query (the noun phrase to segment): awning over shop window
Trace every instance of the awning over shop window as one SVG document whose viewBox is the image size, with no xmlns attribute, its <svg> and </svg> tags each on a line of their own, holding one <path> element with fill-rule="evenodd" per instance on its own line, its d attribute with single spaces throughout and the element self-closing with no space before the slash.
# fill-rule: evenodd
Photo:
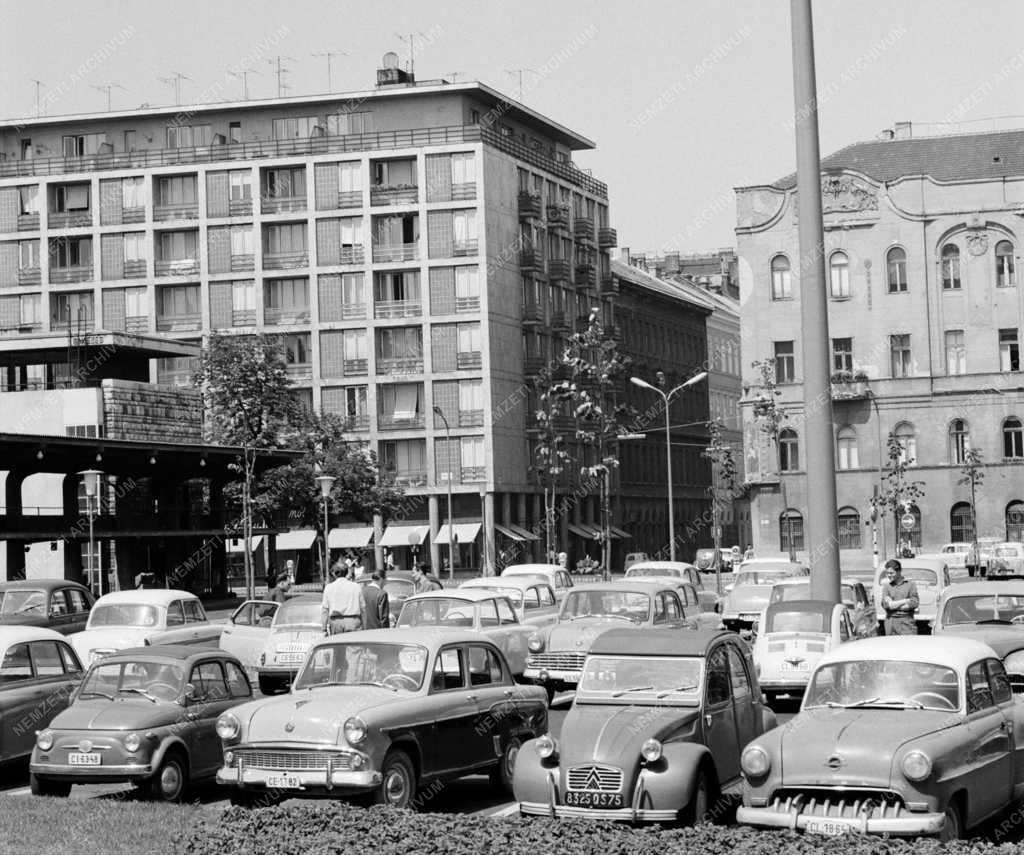
<svg viewBox="0 0 1024 855">
<path fill-rule="evenodd" d="M 570 524 L 568 528 L 570 532 L 580 537 L 587 539 L 600 539 L 600 532 L 595 528 L 587 524 Z"/>
<path fill-rule="evenodd" d="M 480 523 L 471 523 L 469 524 L 455 524 L 454 529 L 457 541 L 460 544 L 472 543 L 476 539 L 481 527 Z M 437 535 L 436 543 L 440 545 L 447 545 L 449 541 L 448 525 L 444 524 L 440 528 Z"/>
<path fill-rule="evenodd" d="M 302 529 L 280 533 L 276 536 L 276 551 L 291 551 L 306 550 L 311 547 L 316 537 L 316 532 L 313 530 L 300 530 Z"/>
<path fill-rule="evenodd" d="M 539 535 L 524 528 L 518 525 L 509 523 L 508 528 L 517 532 L 526 540 L 533 541 L 537 541 L 541 539 Z"/>
<path fill-rule="evenodd" d="M 610 526 L 609 529 L 610 533 L 613 538 L 625 539 L 626 538 L 631 538 L 630 534 L 624 530 L 615 526 Z"/>
<path fill-rule="evenodd" d="M 391 547 L 421 545 L 429 532 L 429 525 L 389 525 L 384 532 L 379 545 Z"/>
<path fill-rule="evenodd" d="M 331 549 L 355 549 L 367 547 L 373 535 L 373 528 L 368 526 L 355 526 L 353 527 L 342 527 L 333 529 L 329 532 L 328 544 Z"/>
<path fill-rule="evenodd" d="M 226 551 L 229 553 L 244 553 L 244 538 L 231 538 L 226 541 Z M 263 535 L 256 535 L 251 538 L 251 551 L 255 551 L 262 545 Z"/>
<path fill-rule="evenodd" d="M 515 531 L 510 528 L 496 523 L 495 526 L 495 530 L 507 537 L 515 541 L 519 541 L 521 542 L 527 540 L 523 535 Z"/>
</svg>

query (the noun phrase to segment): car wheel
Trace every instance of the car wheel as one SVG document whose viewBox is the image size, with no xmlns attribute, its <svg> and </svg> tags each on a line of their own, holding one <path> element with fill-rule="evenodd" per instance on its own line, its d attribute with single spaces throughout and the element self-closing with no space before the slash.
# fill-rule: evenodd
<svg viewBox="0 0 1024 855">
<path fill-rule="evenodd" d="M 962 825 L 960 811 L 957 805 L 951 803 L 946 807 L 945 814 L 945 823 L 942 830 L 939 835 L 939 841 L 949 841 L 961 839 L 962 833 Z"/>
<path fill-rule="evenodd" d="M 693 791 L 689 802 L 682 812 L 683 823 L 687 826 L 694 826 L 711 821 L 709 810 L 712 799 L 712 785 L 705 767 L 701 766 L 698 770 L 695 778 Z"/>
<path fill-rule="evenodd" d="M 392 807 L 413 809 L 416 792 L 416 776 L 411 760 L 404 751 L 395 750 L 388 753 L 382 766 L 382 782 L 374 792 L 373 803 Z"/>
<path fill-rule="evenodd" d="M 498 764 L 490 773 L 490 781 L 493 787 L 501 792 L 511 795 L 513 775 L 517 756 L 521 747 L 521 740 L 517 737 L 510 737 L 507 742 Z"/>
<path fill-rule="evenodd" d="M 188 774 L 187 763 L 179 752 L 170 751 L 165 754 L 164 758 L 156 772 L 148 781 L 147 794 L 151 799 L 172 803 L 180 803 L 184 798 L 188 784 Z"/>
<path fill-rule="evenodd" d="M 72 784 L 68 782 L 50 780 L 38 778 L 34 773 L 30 773 L 30 790 L 33 795 L 58 797 L 65 798 L 69 796 Z"/>
</svg>

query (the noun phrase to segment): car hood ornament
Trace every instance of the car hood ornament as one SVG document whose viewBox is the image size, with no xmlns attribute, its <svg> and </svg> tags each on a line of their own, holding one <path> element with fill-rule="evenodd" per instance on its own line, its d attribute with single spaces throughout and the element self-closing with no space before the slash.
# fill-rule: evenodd
<svg viewBox="0 0 1024 855">
<path fill-rule="evenodd" d="M 295 728 L 294 722 L 290 721 L 284 725 L 284 730 L 289 733 L 293 732 Z"/>
<path fill-rule="evenodd" d="M 833 753 L 826 761 L 824 765 L 828 766 L 831 769 L 836 770 L 845 765 L 845 759 L 838 753 Z"/>
</svg>

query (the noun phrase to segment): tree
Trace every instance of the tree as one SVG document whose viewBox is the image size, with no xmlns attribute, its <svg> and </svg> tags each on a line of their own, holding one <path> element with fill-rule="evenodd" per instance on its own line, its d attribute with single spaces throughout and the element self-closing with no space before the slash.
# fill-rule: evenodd
<svg viewBox="0 0 1024 855">
<path fill-rule="evenodd" d="M 893 515 L 894 519 L 897 547 L 901 540 L 900 533 L 900 516 L 908 511 L 910 506 L 924 496 L 924 481 L 908 480 L 908 469 L 915 462 L 909 453 L 909 449 L 905 442 L 892 431 L 887 438 L 887 452 L 888 462 L 885 467 L 885 472 L 880 499 L 879 515 L 884 516 L 888 509 Z"/>
<path fill-rule="evenodd" d="M 957 482 L 960 486 L 969 484 L 971 495 L 971 538 L 972 544 L 977 541 L 976 490 L 983 485 L 985 474 L 982 462 L 983 454 L 980 449 L 970 448 L 965 452 L 961 470 L 962 477 Z"/>
<path fill-rule="evenodd" d="M 577 425 L 575 436 L 582 448 L 580 475 L 598 485 L 602 525 L 601 565 L 606 579 L 610 578 L 611 563 L 610 536 L 610 473 L 620 465 L 614 450 L 617 436 L 628 431 L 627 421 L 631 416 L 630 408 L 619 402 L 618 398 L 630 359 L 619 353 L 616 341 L 605 334 L 598 307 L 590 310 L 587 328 L 571 335 L 563 360 L 570 372 L 568 391 Z"/>
<path fill-rule="evenodd" d="M 255 586 L 251 553 L 252 527 L 252 493 L 257 458 L 261 450 L 285 447 L 295 436 L 296 402 L 290 392 L 291 384 L 283 351 L 273 338 L 266 336 L 229 336 L 214 334 L 209 337 L 193 380 L 203 393 L 206 416 L 205 429 L 208 441 L 241 447 L 241 455 L 232 466 L 241 476 L 242 531 L 244 540 L 244 563 L 248 596 L 253 598 Z"/>
<path fill-rule="evenodd" d="M 785 481 L 781 475 L 780 434 L 787 415 L 777 400 L 783 394 L 777 387 L 774 364 L 770 359 L 752 361 L 752 367 L 760 372 L 760 381 L 755 388 L 753 408 L 753 416 L 759 428 L 769 439 L 774 450 L 776 470 L 779 474 L 780 491 L 786 522 L 788 551 L 791 562 L 796 560 L 791 518 L 788 513 L 789 508 Z"/>
<path fill-rule="evenodd" d="M 546 554 L 550 558 L 554 551 L 555 504 L 557 489 L 571 461 L 571 456 L 566 448 L 565 436 L 559 429 L 559 419 L 565 417 L 567 405 L 571 404 L 570 383 L 564 380 L 551 383 L 540 393 L 535 416 L 538 432 L 533 452 L 532 472 L 542 492 L 545 512 L 545 532 Z"/>
<path fill-rule="evenodd" d="M 709 460 L 712 466 L 712 476 L 708 490 L 712 503 L 714 545 L 717 551 L 721 549 L 721 542 L 718 510 L 722 492 L 729 497 L 733 495 L 737 473 L 732 446 L 723 440 L 720 421 L 712 420 L 708 422 L 709 444 L 702 452 L 702 457 Z M 721 560 L 716 562 L 716 585 L 721 594 Z"/>
</svg>

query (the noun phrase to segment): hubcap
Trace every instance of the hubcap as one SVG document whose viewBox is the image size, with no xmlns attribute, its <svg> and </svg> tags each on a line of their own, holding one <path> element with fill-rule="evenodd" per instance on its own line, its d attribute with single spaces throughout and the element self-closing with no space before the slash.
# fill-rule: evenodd
<svg viewBox="0 0 1024 855">
<path fill-rule="evenodd" d="M 385 794 L 388 802 L 395 805 L 403 804 L 407 796 L 407 784 L 404 773 L 400 768 L 393 768 L 389 772 L 385 780 Z"/>
<path fill-rule="evenodd" d="M 172 797 L 176 796 L 180 788 L 182 779 L 181 771 L 176 764 L 169 764 L 162 770 L 160 778 L 160 784 L 162 792 L 165 797 Z"/>
<path fill-rule="evenodd" d="M 506 772 L 510 778 L 514 772 L 516 760 L 521 746 L 517 742 L 511 745 L 506 753 Z"/>
</svg>

